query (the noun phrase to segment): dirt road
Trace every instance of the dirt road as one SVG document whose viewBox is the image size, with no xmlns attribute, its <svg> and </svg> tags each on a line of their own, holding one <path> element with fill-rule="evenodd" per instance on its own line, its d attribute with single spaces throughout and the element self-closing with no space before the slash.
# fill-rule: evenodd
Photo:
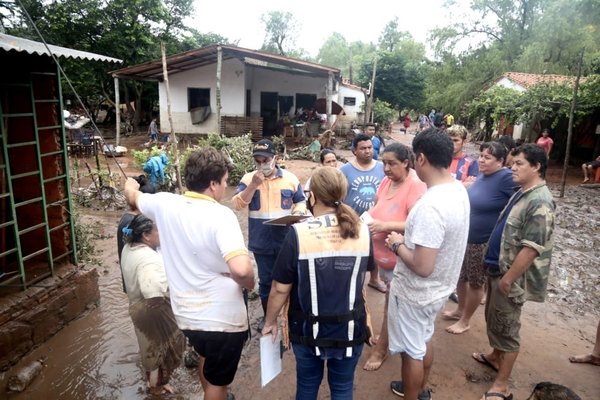
<svg viewBox="0 0 600 400">
<path fill-rule="evenodd" d="M 572 387 L 583 399 L 600 400 L 600 367 L 570 364 L 567 359 L 570 354 L 589 352 L 593 345 L 596 325 L 600 314 L 600 301 L 598 265 L 600 242 L 600 208 L 598 191 L 569 185 L 566 199 L 558 200 L 559 214 L 549 303 L 528 303 L 524 306 L 522 336 L 523 347 L 513 372 L 511 386 L 516 400 L 526 399 L 537 382 L 550 381 Z M 99 265 L 102 304 L 98 308 L 66 327 L 48 342 L 23 359 L 21 365 L 42 356 L 48 356 L 47 367 L 26 392 L 6 397 L 12 399 L 146 399 L 135 338 L 127 312 L 127 300 L 121 289 L 115 238 L 95 241 L 104 264 Z M 471 330 L 461 335 L 453 335 L 443 331 L 449 322 L 438 320 L 433 340 L 435 356 L 430 382 L 435 400 L 479 399 L 494 377 L 494 372 L 472 360 L 471 353 L 488 349 L 481 307 L 473 317 Z M 238 400 L 270 399 L 293 399 L 295 391 L 295 362 L 290 350 L 284 354 L 282 373 L 264 388 L 260 388 L 260 368 L 257 334 L 245 349 L 232 389 Z M 356 372 L 354 399 L 398 399 L 389 389 L 389 381 L 400 378 L 400 356 L 389 357 L 378 371 L 368 372 L 361 369 L 372 349 L 365 347 Z M 181 368 L 175 375 L 173 383 L 179 391 L 178 399 L 200 399 L 201 391 L 193 372 Z M 101 235 L 114 235 L 120 213 L 89 210 L 86 220 L 93 224 Z M 384 295 L 367 287 L 367 296 L 376 329 L 380 326 Z M 313 162 L 291 160 L 286 165 L 304 182 L 316 166 Z M 251 326 L 255 326 L 261 314 L 259 300 L 250 302 Z M 118 159 L 126 172 L 134 174 L 135 170 L 129 157 Z M 409 144 L 413 137 L 395 132 L 392 138 Z M 325 382 L 318 399 L 330 399 Z M 247 224 L 245 214 L 237 214 L 244 229 Z M 11 371 L 0 376 L 3 383 Z M 352 157 L 348 151 L 341 151 L 347 158 Z M 573 183 L 580 178 L 573 174 Z M 139 145 L 132 140 L 130 147 Z"/>
</svg>

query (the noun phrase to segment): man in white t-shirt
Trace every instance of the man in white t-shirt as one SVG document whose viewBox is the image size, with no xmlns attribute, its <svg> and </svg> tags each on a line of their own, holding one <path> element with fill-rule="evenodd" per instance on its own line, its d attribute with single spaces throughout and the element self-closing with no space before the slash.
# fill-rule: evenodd
<svg viewBox="0 0 600 400">
<path fill-rule="evenodd" d="M 391 388 L 394 393 L 408 400 L 431 400 L 431 393 L 426 384 L 433 359 L 431 344 L 436 316 L 455 287 L 459 276 L 468 236 L 470 206 L 466 190 L 462 184 L 454 179 L 448 169 L 452 160 L 453 144 L 448 136 L 432 128 L 424 131 L 414 139 L 415 169 L 420 179 L 427 184 L 428 190 L 410 211 L 406 222 L 405 235 L 393 232 L 388 237 L 386 243 L 398 257 L 391 286 L 388 312 L 389 346 L 391 354 L 401 353 L 403 381 L 392 381 Z"/>
<path fill-rule="evenodd" d="M 237 218 L 231 209 L 219 203 L 227 186 L 227 180 L 231 165 L 221 153 L 212 147 L 207 147 L 190 154 L 185 167 L 185 184 L 189 190 L 183 195 L 160 193 L 152 195 L 142 194 L 136 181 L 129 178 L 125 185 L 125 194 L 128 201 L 157 224 L 161 237 L 161 247 L 170 293 L 172 309 L 178 325 L 200 356 L 199 377 L 204 390 L 204 400 L 226 400 L 227 388 L 234 378 L 248 332 L 248 321 L 242 288 L 253 289 L 255 283 L 252 265 Z"/>
</svg>

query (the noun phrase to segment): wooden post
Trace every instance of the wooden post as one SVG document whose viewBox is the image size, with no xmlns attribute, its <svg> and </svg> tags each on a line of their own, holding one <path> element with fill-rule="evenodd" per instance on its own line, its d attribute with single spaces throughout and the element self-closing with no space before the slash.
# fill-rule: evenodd
<svg viewBox="0 0 600 400">
<path fill-rule="evenodd" d="M 378 58 L 376 54 L 374 61 L 373 69 L 372 74 L 371 84 L 369 96 L 367 104 L 367 107 L 365 115 L 365 125 L 366 123 L 367 122 L 373 122 L 372 113 L 373 103 L 373 99 L 375 84 L 377 65 Z"/>
<path fill-rule="evenodd" d="M 220 134 L 221 132 L 221 83 L 222 61 L 222 47 L 218 45 L 217 50 L 217 60 L 216 83 L 216 107 L 217 129 L 217 133 Z"/>
<path fill-rule="evenodd" d="M 567 140 L 566 147 L 566 151 L 562 173 L 561 182 L 561 187 L 559 196 L 560 198 L 564 197 L 564 192 L 565 188 L 568 165 L 570 158 L 570 154 L 572 138 L 573 123 L 574 117 L 574 112 L 576 107 L 577 99 L 577 95 L 581 73 L 583 60 L 584 50 L 582 50 L 579 59 L 577 76 L 574 84 L 573 93 L 573 98 L 571 104 L 569 118 Z"/>
<path fill-rule="evenodd" d="M 332 103 L 333 81 L 333 73 L 329 71 L 328 76 L 328 80 L 326 90 L 326 105 L 327 125 L 327 129 L 331 129 L 332 123 L 331 125 Z"/>
<path fill-rule="evenodd" d="M 114 76 L 115 98 L 115 106 L 116 108 L 115 112 L 116 120 L 116 146 L 120 146 L 120 123 L 121 119 L 120 112 L 120 103 L 119 82 L 118 77 Z"/>
<path fill-rule="evenodd" d="M 170 128 L 171 147 L 174 160 L 174 164 L 175 170 L 178 189 L 179 193 L 183 193 L 183 187 L 181 177 L 179 160 L 178 141 L 174 131 L 172 120 L 171 107 L 170 90 L 168 76 L 168 71 L 166 59 L 166 53 L 165 46 L 164 42 L 161 42 L 162 65 L 163 71 L 163 79 L 165 86 L 166 95 L 167 101 L 167 111 Z"/>
</svg>

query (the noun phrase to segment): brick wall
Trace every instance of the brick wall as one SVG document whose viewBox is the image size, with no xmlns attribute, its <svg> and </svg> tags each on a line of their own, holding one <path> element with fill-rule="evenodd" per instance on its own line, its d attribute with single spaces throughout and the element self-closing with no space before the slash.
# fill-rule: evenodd
<svg viewBox="0 0 600 400">
<path fill-rule="evenodd" d="M 90 307 L 98 304 L 100 297 L 98 285 L 98 274 L 95 268 L 81 268 L 70 265 L 65 265 L 60 267 L 54 277 L 47 278 L 25 291 L 0 297 L 0 371 L 6 370 L 23 356 L 36 347 L 43 343 L 55 334 L 68 323 L 79 316 Z"/>
</svg>

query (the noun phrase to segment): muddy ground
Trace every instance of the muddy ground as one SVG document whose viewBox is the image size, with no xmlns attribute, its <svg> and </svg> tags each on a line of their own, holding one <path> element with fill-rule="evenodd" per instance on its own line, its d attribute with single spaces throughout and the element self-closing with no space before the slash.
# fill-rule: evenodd
<svg viewBox="0 0 600 400">
<path fill-rule="evenodd" d="M 588 365 L 573 365 L 566 360 L 570 354 L 590 352 L 594 342 L 596 325 L 600 316 L 599 262 L 600 254 L 600 190 L 578 186 L 580 179 L 577 169 L 571 169 L 564 199 L 557 199 L 557 221 L 554 256 L 547 303 L 526 303 L 523 314 L 522 350 L 513 372 L 511 386 L 515 399 L 526 399 L 535 384 L 542 381 L 550 381 L 568 386 L 574 390 L 584 399 L 595 400 L 600 398 L 600 368 Z M 94 225 L 101 238 L 95 243 L 102 262 L 99 266 L 102 299 L 99 307 L 71 324 L 45 344 L 23 359 L 19 366 L 43 356 L 48 356 L 45 370 L 24 393 L 7 395 L 0 390 L 0 398 L 21 399 L 146 399 L 137 353 L 137 346 L 127 312 L 127 300 L 121 289 L 114 234 L 121 212 L 88 208 L 82 210 L 85 221 Z M 471 330 L 461 335 L 452 335 L 443 330 L 451 323 L 438 319 L 433 340 L 435 359 L 429 382 L 435 399 L 479 399 L 493 380 L 494 372 L 471 359 L 471 352 L 488 350 L 482 311 L 481 307 L 473 317 Z M 284 354 L 282 374 L 264 388 L 260 388 L 260 365 L 258 353 L 258 335 L 254 335 L 244 353 L 232 390 L 238 400 L 261 399 L 293 399 L 295 391 L 295 363 L 290 350 Z M 389 381 L 400 378 L 400 357 L 390 357 L 378 371 L 368 372 L 361 368 L 372 350 L 366 346 L 356 371 L 355 399 L 398 398 L 389 390 Z M 201 399 L 201 390 L 193 372 L 182 367 L 176 372 L 173 382 L 180 394 L 168 398 Z M 384 295 L 368 287 L 367 294 L 377 332 L 380 325 Z M 310 161 L 292 160 L 286 166 L 304 182 L 316 165 Z M 548 179 L 554 194 L 558 195 L 559 170 L 554 165 L 549 172 Z M 255 326 L 261 314 L 259 300 L 252 300 L 250 308 L 251 325 Z M 116 159 L 127 174 L 137 173 L 129 156 Z M 123 144 L 135 149 L 146 138 L 142 136 L 127 138 Z M 410 144 L 412 136 L 393 131 L 391 139 Z M 330 399 L 327 384 L 323 385 L 318 399 Z M 246 229 L 246 215 L 239 213 L 240 224 Z M 350 151 L 340 150 L 341 155 L 351 159 Z M 0 375 L 3 384 L 12 371 Z M 234 192 L 231 188 L 226 203 Z"/>
</svg>

